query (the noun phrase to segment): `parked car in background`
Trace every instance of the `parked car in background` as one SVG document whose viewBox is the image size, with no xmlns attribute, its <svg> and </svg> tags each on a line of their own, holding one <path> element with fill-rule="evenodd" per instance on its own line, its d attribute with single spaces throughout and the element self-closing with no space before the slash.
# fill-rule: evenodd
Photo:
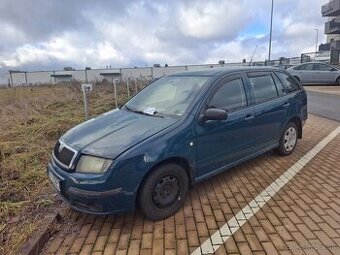
<svg viewBox="0 0 340 255">
<path fill-rule="evenodd" d="M 275 68 L 229 67 L 190 72 L 179 73 L 164 77 L 149 85 L 118 109 L 110 111 L 76 126 L 61 137 L 55 146 L 47 172 L 53 186 L 61 197 L 76 210 L 94 214 L 104 214 L 131 211 L 138 207 L 144 215 L 153 220 L 163 219 L 177 212 L 185 201 L 189 188 L 200 182 L 225 170 L 273 149 L 280 155 L 288 155 L 292 153 L 302 135 L 302 129 L 307 117 L 307 98 L 305 90 L 293 77 L 286 72 Z"/>
<path fill-rule="evenodd" d="M 330 65 L 324 63 L 318 62 L 309 62 L 286 69 L 290 74 L 294 76 L 297 80 L 303 84 L 335 84 L 340 85 L 340 70 Z"/>
</svg>

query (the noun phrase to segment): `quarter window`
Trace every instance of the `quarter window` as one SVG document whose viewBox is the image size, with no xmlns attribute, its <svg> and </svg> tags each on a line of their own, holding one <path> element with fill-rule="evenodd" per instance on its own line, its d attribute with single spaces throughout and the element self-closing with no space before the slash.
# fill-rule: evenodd
<svg viewBox="0 0 340 255">
<path fill-rule="evenodd" d="M 299 90 L 301 90 L 300 89 L 299 85 L 295 82 L 293 78 L 283 73 L 279 72 L 275 73 L 277 74 L 281 81 L 284 85 L 289 93 L 289 92 L 293 92 Z"/>
<path fill-rule="evenodd" d="M 210 102 L 209 107 L 219 108 L 231 111 L 242 108 L 246 106 L 247 106 L 247 101 L 244 88 L 244 85 L 240 77 L 236 79 L 228 81 L 225 83 L 218 89 Z"/>
<path fill-rule="evenodd" d="M 278 97 L 278 95 L 276 87 L 272 77 L 270 73 L 250 73 L 248 75 L 250 83 L 251 86 L 254 92 L 255 102 L 257 104 L 258 104 L 269 101 Z"/>
</svg>

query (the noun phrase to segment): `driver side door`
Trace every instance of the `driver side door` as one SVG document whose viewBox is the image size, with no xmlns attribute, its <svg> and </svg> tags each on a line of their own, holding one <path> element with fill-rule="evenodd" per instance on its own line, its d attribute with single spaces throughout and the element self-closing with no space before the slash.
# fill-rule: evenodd
<svg viewBox="0 0 340 255">
<path fill-rule="evenodd" d="M 219 82 L 205 104 L 207 106 L 202 110 L 202 114 L 208 108 L 216 108 L 228 110 L 228 116 L 226 120 L 211 120 L 198 122 L 196 125 L 197 142 L 197 159 L 198 179 L 204 179 L 217 172 L 222 171 L 228 166 L 245 157 L 255 152 L 253 141 L 255 129 L 255 112 L 254 107 L 250 105 L 244 82 L 240 74 L 230 76 Z"/>
<path fill-rule="evenodd" d="M 315 82 L 315 74 L 313 68 L 313 64 L 309 63 L 299 66 L 299 68 L 297 72 L 301 83 L 306 84 Z"/>
</svg>

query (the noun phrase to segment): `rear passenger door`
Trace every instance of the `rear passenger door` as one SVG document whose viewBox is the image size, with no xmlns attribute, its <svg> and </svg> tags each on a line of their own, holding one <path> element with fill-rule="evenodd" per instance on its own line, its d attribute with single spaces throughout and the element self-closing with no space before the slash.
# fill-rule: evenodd
<svg viewBox="0 0 340 255">
<path fill-rule="evenodd" d="M 255 143 L 258 151 L 265 150 L 275 145 L 277 141 L 278 137 L 280 137 L 281 129 L 285 122 L 287 114 L 290 104 L 288 99 L 286 96 L 286 91 L 279 79 L 271 72 L 249 72 L 247 75 L 252 94 L 253 102 L 255 105 Z"/>
<path fill-rule="evenodd" d="M 303 119 L 308 116 L 307 115 L 307 105 L 305 93 L 299 93 L 302 91 L 302 87 L 297 83 L 296 82 L 294 78 L 290 76 L 283 72 L 277 71 L 275 72 L 274 72 L 284 86 L 286 91 L 286 95 L 284 96 L 285 102 L 289 102 L 289 108 L 287 114 L 286 121 L 292 117 L 295 116 L 300 116 L 302 120 Z M 282 129 L 284 128 L 283 126 Z"/>
<path fill-rule="evenodd" d="M 314 73 L 315 77 L 315 83 L 325 84 L 330 83 L 334 83 L 337 77 L 336 78 L 337 73 L 333 71 L 330 70 L 334 69 L 332 67 L 325 64 L 317 63 L 318 64 L 313 64 Z"/>
</svg>

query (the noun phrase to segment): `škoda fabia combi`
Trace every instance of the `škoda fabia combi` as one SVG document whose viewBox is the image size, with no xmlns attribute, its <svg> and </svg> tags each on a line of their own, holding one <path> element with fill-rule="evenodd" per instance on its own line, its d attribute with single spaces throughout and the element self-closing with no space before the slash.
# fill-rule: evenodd
<svg viewBox="0 0 340 255">
<path fill-rule="evenodd" d="M 144 215 L 151 219 L 158 220 L 163 219 L 173 214 L 183 205 L 189 190 L 195 184 L 238 164 L 273 149 L 281 155 L 289 155 L 295 148 L 298 138 L 302 138 L 302 128 L 307 118 L 307 99 L 305 91 L 297 81 L 286 72 L 273 68 L 232 67 L 193 72 L 178 73 L 161 78 L 148 86 L 118 109 L 113 110 L 85 122 L 71 129 L 58 140 L 53 151 L 52 159 L 48 167 L 48 175 L 52 184 L 64 201 L 77 210 L 94 214 L 105 214 L 131 211 L 138 207 Z"/>
</svg>

